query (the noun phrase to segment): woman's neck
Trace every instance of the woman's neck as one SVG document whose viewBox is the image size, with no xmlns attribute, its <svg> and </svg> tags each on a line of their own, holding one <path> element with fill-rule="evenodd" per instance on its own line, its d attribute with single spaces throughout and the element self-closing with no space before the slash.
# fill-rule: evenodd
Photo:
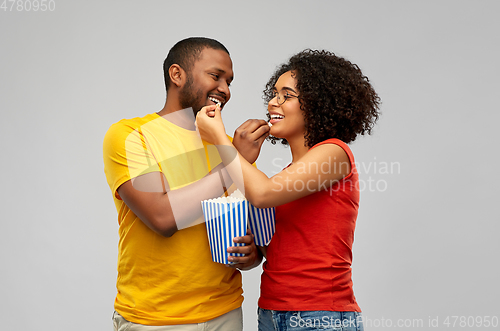
<svg viewBox="0 0 500 331">
<path fill-rule="evenodd" d="M 292 156 L 292 163 L 294 163 L 301 159 L 307 152 L 309 149 L 309 147 L 305 146 L 305 139 L 303 136 L 297 139 L 293 139 L 287 140 L 289 144 L 291 150 Z"/>
</svg>

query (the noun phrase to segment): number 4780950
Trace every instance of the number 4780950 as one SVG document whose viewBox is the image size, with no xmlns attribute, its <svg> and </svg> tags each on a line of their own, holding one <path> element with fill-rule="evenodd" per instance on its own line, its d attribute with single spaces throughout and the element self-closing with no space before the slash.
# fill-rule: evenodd
<svg viewBox="0 0 500 331">
<path fill-rule="evenodd" d="M 0 6 L 0 10 L 7 11 L 18 11 L 18 12 L 22 11 L 26 12 L 35 11 L 33 12 L 42 11 L 42 12 L 49 11 L 55 11 L 56 4 L 54 0 L 3 0 Z"/>
</svg>

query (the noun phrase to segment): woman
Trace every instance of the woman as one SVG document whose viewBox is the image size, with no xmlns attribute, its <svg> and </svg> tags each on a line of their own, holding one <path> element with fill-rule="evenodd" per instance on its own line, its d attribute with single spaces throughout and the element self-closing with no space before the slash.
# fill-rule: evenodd
<svg viewBox="0 0 500 331">
<path fill-rule="evenodd" d="M 367 79 L 356 65 L 327 51 L 306 50 L 291 57 L 289 61 L 279 67 L 267 83 L 264 93 L 268 106 L 271 139 L 274 144 L 278 140 L 290 146 L 293 160 L 289 166 L 271 178 L 250 165 L 243 157 L 239 158 L 243 179 L 237 185 L 245 190 L 245 197 L 256 207 L 276 207 L 276 231 L 269 246 L 263 251 L 266 258 L 263 269 L 259 307 L 259 330 L 317 330 L 322 329 L 351 330 L 362 330 L 361 311 L 354 296 L 351 277 L 352 246 L 359 201 L 359 183 L 353 155 L 347 144 L 355 140 L 358 135 L 369 134 L 378 117 L 379 98 Z M 218 107 L 207 107 L 197 115 L 197 124 L 202 138 L 218 146 L 225 166 L 230 164 L 232 146 L 226 135 Z M 228 170 L 234 180 L 238 170 L 229 166 Z"/>
</svg>

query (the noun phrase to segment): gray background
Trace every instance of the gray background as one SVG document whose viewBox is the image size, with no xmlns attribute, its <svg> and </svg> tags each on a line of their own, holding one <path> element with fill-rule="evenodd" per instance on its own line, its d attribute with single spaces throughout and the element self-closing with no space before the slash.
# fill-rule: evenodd
<svg viewBox="0 0 500 331">
<path fill-rule="evenodd" d="M 0 11 L 0 85 L 2 173 L 0 264 L 0 318 L 3 330 L 110 330 L 115 290 L 117 247 L 117 216 L 103 171 L 102 140 L 109 125 L 123 118 L 140 116 L 161 110 L 165 97 L 161 64 L 172 44 L 188 36 L 207 36 L 220 40 L 231 51 L 235 75 L 231 100 L 223 114 L 228 134 L 247 118 L 262 118 L 266 115 L 260 92 L 276 65 L 304 48 L 325 48 L 356 62 L 372 82 L 382 99 L 382 116 L 372 136 L 362 137 L 352 145 L 364 183 L 354 249 L 353 276 L 355 293 L 370 330 L 401 329 L 484 329 L 479 327 L 445 326 L 446 317 L 470 317 L 500 316 L 498 213 L 499 184 L 497 127 L 500 120 L 497 98 L 500 86 L 498 1 L 257 1 L 247 2 L 213 1 L 201 2 L 141 1 L 55 1 L 55 12 Z M 255 330 L 260 268 L 244 273 L 244 330 Z M 288 149 L 266 143 L 257 165 L 270 176 L 290 160 Z M 400 318 L 407 327 L 395 327 Z M 428 327 L 437 320 L 440 327 Z"/>
</svg>

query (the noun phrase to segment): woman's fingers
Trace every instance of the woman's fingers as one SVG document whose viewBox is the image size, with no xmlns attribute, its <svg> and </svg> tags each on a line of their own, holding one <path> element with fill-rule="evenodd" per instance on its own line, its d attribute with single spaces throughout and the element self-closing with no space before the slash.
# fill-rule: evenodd
<svg viewBox="0 0 500 331">
<path fill-rule="evenodd" d="M 209 117 L 213 117 L 213 114 L 215 110 L 218 105 L 210 105 L 202 107 L 199 113 L 208 115 Z M 210 115 L 211 113 L 212 115 L 212 116 Z"/>
</svg>

